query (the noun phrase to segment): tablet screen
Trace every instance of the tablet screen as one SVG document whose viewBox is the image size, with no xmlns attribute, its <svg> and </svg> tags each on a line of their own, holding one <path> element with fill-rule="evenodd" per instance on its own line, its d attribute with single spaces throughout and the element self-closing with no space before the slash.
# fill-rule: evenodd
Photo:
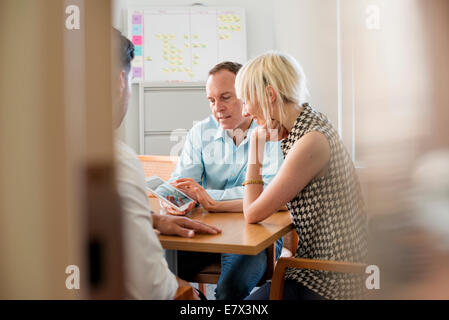
<svg viewBox="0 0 449 320">
<path fill-rule="evenodd" d="M 158 177 L 151 177 L 146 179 L 146 184 L 149 189 L 160 197 L 168 201 L 176 207 L 180 208 L 189 203 L 193 201 L 193 200 L 189 198 L 181 192 L 165 181 Z"/>
</svg>

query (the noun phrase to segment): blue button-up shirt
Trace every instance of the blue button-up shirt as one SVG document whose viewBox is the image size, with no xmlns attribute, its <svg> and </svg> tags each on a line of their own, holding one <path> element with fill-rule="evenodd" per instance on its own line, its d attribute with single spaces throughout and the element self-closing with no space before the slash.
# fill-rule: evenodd
<svg viewBox="0 0 449 320">
<path fill-rule="evenodd" d="M 177 166 L 171 176 L 170 182 L 180 178 L 192 178 L 204 188 L 214 200 L 219 201 L 237 199 L 243 199 L 244 191 L 242 184 L 245 181 L 249 150 L 249 141 L 251 133 L 257 126 L 256 122 L 252 121 L 246 137 L 237 147 L 233 140 L 221 126 L 215 118 L 211 115 L 206 119 L 194 125 L 187 135 L 185 144 Z M 280 142 L 267 142 L 266 144 L 262 172 L 263 179 L 266 185 L 272 180 L 278 171 L 283 161 L 283 154 L 280 147 Z"/>
</svg>

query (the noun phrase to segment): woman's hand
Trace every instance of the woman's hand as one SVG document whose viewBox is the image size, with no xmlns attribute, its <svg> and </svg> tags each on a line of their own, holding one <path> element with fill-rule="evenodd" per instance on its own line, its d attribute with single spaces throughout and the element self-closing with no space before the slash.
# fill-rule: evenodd
<svg viewBox="0 0 449 320">
<path fill-rule="evenodd" d="M 173 185 L 177 188 L 186 193 L 190 197 L 196 201 L 201 204 L 202 207 L 208 211 L 214 211 L 217 207 L 217 202 L 211 198 L 207 191 L 194 180 L 190 178 L 182 178 L 175 181 Z"/>
</svg>

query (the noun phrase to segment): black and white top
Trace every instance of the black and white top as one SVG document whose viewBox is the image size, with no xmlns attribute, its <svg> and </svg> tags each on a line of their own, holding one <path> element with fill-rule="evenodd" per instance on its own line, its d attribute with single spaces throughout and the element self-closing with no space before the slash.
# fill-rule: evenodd
<svg viewBox="0 0 449 320">
<path fill-rule="evenodd" d="M 366 219 L 360 187 L 352 161 L 337 133 L 326 116 L 316 111 L 307 104 L 303 104 L 304 108 L 286 139 L 282 141 L 281 147 L 285 157 L 295 142 L 311 131 L 318 131 L 325 135 L 330 145 L 330 158 L 328 172 L 324 177 L 314 179 L 294 198 L 287 205 L 292 217 L 293 222 L 299 237 L 299 242 L 295 257 L 302 258 L 351 262 L 365 262 L 367 251 Z M 286 279 L 295 280 L 316 293 L 328 299 L 350 299 L 362 297 L 364 282 L 361 276 L 323 271 L 296 269 L 291 268 L 286 271 Z"/>
</svg>

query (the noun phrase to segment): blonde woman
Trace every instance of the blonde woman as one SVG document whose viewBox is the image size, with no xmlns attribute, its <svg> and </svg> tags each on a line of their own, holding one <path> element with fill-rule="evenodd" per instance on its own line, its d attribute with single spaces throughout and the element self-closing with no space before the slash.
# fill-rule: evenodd
<svg viewBox="0 0 449 320">
<path fill-rule="evenodd" d="M 251 135 L 243 204 L 244 214 L 248 223 L 257 223 L 271 216 L 280 207 L 286 204 L 291 214 L 293 223 L 299 236 L 299 242 L 295 257 L 328 260 L 363 262 L 366 255 L 366 221 L 359 184 L 352 161 L 337 133 L 328 119 L 309 105 L 305 100 L 307 95 L 306 80 L 301 67 L 293 58 L 286 54 L 271 52 L 255 58 L 249 62 L 239 71 L 236 81 L 237 94 L 243 100 L 245 116 L 253 116 L 259 126 Z M 361 297 L 363 279 L 351 275 L 309 270 L 288 269 L 284 289 L 284 299 L 348 299 Z M 281 146 L 285 160 L 278 173 L 269 185 L 264 189 L 261 173 L 265 142 L 283 140 Z M 270 287 L 269 282 L 247 299 L 268 299 Z"/>
</svg>

